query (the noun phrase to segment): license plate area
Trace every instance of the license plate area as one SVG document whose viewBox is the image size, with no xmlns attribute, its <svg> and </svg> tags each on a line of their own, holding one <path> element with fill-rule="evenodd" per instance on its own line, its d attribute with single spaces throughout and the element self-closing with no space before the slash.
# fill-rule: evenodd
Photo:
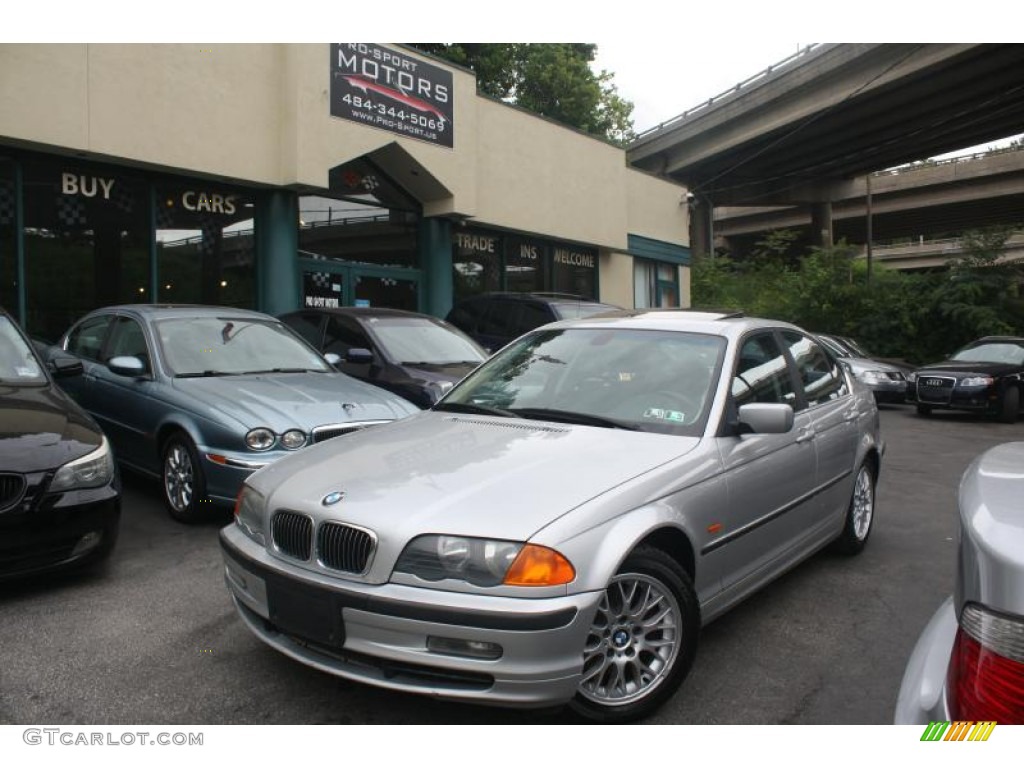
<svg viewBox="0 0 1024 768">
<path fill-rule="evenodd" d="M 345 640 L 341 601 L 330 593 L 305 586 L 298 586 L 274 579 L 267 582 L 267 596 L 270 620 L 282 633 L 334 648 L 341 648 Z"/>
</svg>

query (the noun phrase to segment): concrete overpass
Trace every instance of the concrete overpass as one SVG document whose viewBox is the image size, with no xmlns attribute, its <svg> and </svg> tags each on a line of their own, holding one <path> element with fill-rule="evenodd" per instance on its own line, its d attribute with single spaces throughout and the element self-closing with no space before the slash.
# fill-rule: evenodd
<svg viewBox="0 0 1024 768">
<path fill-rule="evenodd" d="M 946 240 L 964 230 L 990 225 L 1024 226 L 1024 147 L 903 167 L 870 175 L 872 226 L 872 240 L 876 245 L 901 240 L 925 241 Z M 811 209 L 806 206 L 716 207 L 714 214 L 715 245 L 739 256 L 746 255 L 770 230 L 789 229 L 801 233 L 804 245 L 813 243 Z M 850 184 L 832 202 L 833 232 L 836 240 L 843 239 L 852 244 L 863 244 L 867 241 L 868 177 L 863 177 Z M 902 268 L 909 265 L 901 260 Z"/>
<path fill-rule="evenodd" d="M 811 204 L 816 239 L 832 241 L 831 202 L 849 197 L 855 181 L 869 173 L 1020 133 L 1024 124 L 1024 45 L 1012 44 L 824 44 L 811 47 L 708 101 L 640 135 L 626 150 L 629 164 L 685 184 L 694 195 L 693 250 L 707 253 L 711 214 L 714 207 Z"/>
</svg>

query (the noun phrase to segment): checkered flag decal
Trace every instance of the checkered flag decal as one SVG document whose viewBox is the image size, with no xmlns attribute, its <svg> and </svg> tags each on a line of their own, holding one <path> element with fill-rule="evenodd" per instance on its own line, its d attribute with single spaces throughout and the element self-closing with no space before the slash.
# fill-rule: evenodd
<svg viewBox="0 0 1024 768">
<path fill-rule="evenodd" d="M 326 272 L 318 272 L 316 273 L 310 273 L 310 277 L 315 288 L 320 289 L 329 289 L 331 285 L 331 274 Z"/>
<path fill-rule="evenodd" d="M 62 195 L 58 197 L 56 202 L 58 223 L 62 228 L 69 229 L 85 227 L 88 222 L 84 203 L 76 197 L 66 195 Z"/>
<path fill-rule="evenodd" d="M 16 205 L 13 182 L 4 179 L 0 179 L 0 226 L 14 225 L 16 212 Z"/>
<path fill-rule="evenodd" d="M 123 187 L 119 187 L 119 191 L 115 195 L 114 203 L 116 207 L 126 214 L 131 214 L 134 208 L 134 197 L 130 192 L 126 191 Z"/>
<path fill-rule="evenodd" d="M 199 245 L 199 250 L 201 254 L 208 255 L 215 253 L 222 229 L 221 224 L 213 219 L 203 219 L 201 223 L 201 241 Z"/>
<path fill-rule="evenodd" d="M 166 201 L 162 201 L 157 207 L 156 216 L 156 225 L 158 229 L 174 229 L 173 220 L 174 216 L 173 208 L 167 205 Z"/>
</svg>

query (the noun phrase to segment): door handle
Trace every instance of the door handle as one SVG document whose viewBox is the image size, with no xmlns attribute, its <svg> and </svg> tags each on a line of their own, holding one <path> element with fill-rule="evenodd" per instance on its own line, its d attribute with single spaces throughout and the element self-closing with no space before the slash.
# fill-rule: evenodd
<svg viewBox="0 0 1024 768">
<path fill-rule="evenodd" d="M 802 428 L 798 434 L 795 440 L 796 443 L 802 443 L 810 441 L 815 438 L 815 431 L 811 428 Z"/>
<path fill-rule="evenodd" d="M 859 417 L 860 413 L 858 409 L 853 409 L 843 414 L 844 421 L 849 422 L 853 422 Z"/>
</svg>

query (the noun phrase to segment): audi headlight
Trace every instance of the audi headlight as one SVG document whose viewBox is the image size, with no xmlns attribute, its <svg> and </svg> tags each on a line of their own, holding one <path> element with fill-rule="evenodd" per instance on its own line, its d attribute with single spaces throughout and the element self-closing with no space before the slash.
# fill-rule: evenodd
<svg viewBox="0 0 1024 768">
<path fill-rule="evenodd" d="M 250 430 L 245 437 L 245 443 L 251 449 L 257 451 L 262 451 L 267 450 L 273 446 L 276 440 L 276 435 L 270 429 L 261 427 Z"/>
<path fill-rule="evenodd" d="M 960 379 L 959 386 L 964 387 L 968 387 L 989 386 L 993 384 L 994 380 L 991 376 L 976 376 L 974 377 L 968 377 L 961 380 Z"/>
<path fill-rule="evenodd" d="M 395 571 L 412 575 L 428 581 L 440 581 L 444 579 L 457 579 L 477 586 L 488 587 L 502 584 L 520 586 L 553 586 L 567 583 L 575 578 L 575 569 L 562 555 L 549 548 L 512 541 L 441 535 L 425 535 L 416 538 L 406 546 L 395 567 Z"/>
<path fill-rule="evenodd" d="M 856 377 L 866 384 L 872 385 L 873 384 L 878 384 L 886 378 L 881 372 L 870 370 L 866 370 L 856 374 Z"/>
<path fill-rule="evenodd" d="M 78 489 L 99 487 L 108 484 L 113 477 L 115 471 L 113 458 L 108 442 L 104 436 L 101 444 L 97 449 L 86 455 L 65 464 L 58 469 L 51 481 L 49 491 L 56 492 Z"/>
<path fill-rule="evenodd" d="M 300 429 L 289 430 L 282 434 L 281 439 L 281 443 L 284 448 L 292 450 L 302 447 L 306 441 L 306 436 Z"/>
<path fill-rule="evenodd" d="M 263 526 L 265 503 L 264 496 L 244 483 L 237 497 L 234 512 L 236 524 L 248 537 L 260 545 L 265 547 L 265 538 L 263 532 Z"/>
</svg>

